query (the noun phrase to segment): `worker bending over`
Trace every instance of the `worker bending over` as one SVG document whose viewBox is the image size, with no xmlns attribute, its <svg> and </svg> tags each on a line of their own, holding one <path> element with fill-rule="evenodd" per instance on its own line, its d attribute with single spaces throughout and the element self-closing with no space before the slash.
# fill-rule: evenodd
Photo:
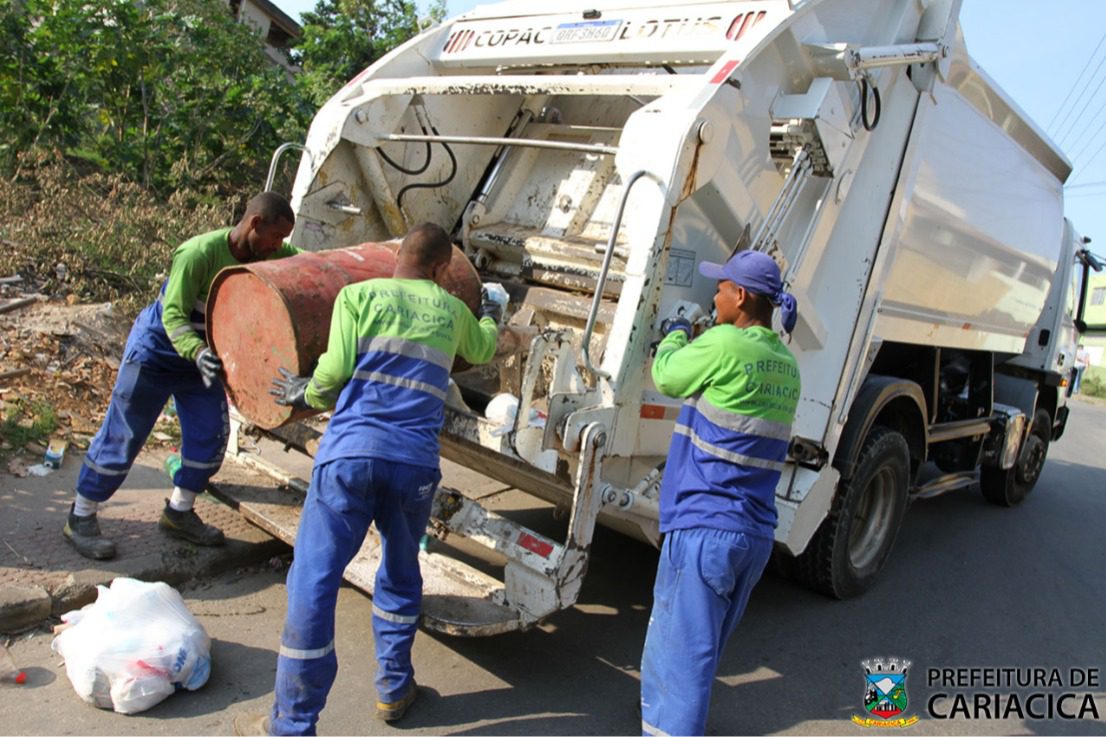
<svg viewBox="0 0 1106 737">
<path fill-rule="evenodd" d="M 181 429 L 181 466 L 173 475 L 174 488 L 158 523 L 168 534 L 199 545 L 216 546 L 224 544 L 223 532 L 202 522 L 193 509 L 194 500 L 221 466 L 229 432 L 227 400 L 220 378 L 223 363 L 207 344 L 206 299 L 214 277 L 224 267 L 293 255 L 300 250 L 282 243 L 293 230 L 294 216 L 286 199 L 267 191 L 250 200 L 238 225 L 213 231 L 189 239 L 174 251 L 168 278 L 163 284 L 158 299 L 141 312 L 130 331 L 105 419 L 92 442 L 79 473 L 76 497 L 62 533 L 83 557 L 107 560 L 115 555 L 115 544 L 102 534 L 97 520 L 98 505 L 111 497 L 122 484 L 170 396 L 174 398 Z"/>
</svg>

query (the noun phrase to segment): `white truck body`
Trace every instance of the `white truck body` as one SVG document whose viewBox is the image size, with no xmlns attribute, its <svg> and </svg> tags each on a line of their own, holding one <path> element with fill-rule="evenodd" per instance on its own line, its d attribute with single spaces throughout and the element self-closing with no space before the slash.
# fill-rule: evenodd
<svg viewBox="0 0 1106 737">
<path fill-rule="evenodd" d="M 664 460 L 680 402 L 657 393 L 648 372 L 656 327 L 680 299 L 710 307 L 716 284 L 697 274 L 700 260 L 723 261 L 737 248 L 759 248 L 775 256 L 800 309 L 791 344 L 804 382 L 789 462 L 777 489 L 779 553 L 800 580 L 833 596 L 850 596 L 870 585 L 890 550 L 909 495 L 920 498 L 981 481 L 989 499 L 1013 505 L 1032 487 L 1049 441 L 1062 432 L 1074 341 L 1073 314 L 1081 242 L 1063 218 L 1062 186 L 1071 168 L 1065 157 L 969 57 L 959 30 L 956 0 L 752 0 L 719 2 L 564 0 L 552 11 L 528 0 L 484 6 L 425 32 L 360 74 L 323 107 L 312 124 L 293 189 L 296 245 L 326 249 L 398 236 L 427 219 L 451 229 L 487 281 L 503 282 L 512 296 L 508 342 L 520 348 L 493 367 L 455 377 L 463 400 L 450 403 L 442 454 L 572 511 L 564 543 L 526 531 L 447 491 L 435 511 L 438 528 L 483 540 L 506 557 L 504 581 L 474 593 L 508 612 L 496 623 L 442 626 L 449 631 L 484 634 L 528 625 L 575 601 L 595 520 L 656 544 L 659 481 Z M 909 450 L 908 480 L 883 490 L 857 477 L 878 461 L 864 455 L 874 426 L 896 433 Z M 506 429 L 482 417 L 482 404 L 500 390 L 519 396 L 517 419 Z"/>
</svg>

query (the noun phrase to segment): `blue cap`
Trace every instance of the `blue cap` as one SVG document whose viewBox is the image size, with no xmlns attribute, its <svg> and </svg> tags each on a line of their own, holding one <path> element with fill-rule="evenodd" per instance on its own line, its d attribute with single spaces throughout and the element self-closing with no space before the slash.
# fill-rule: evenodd
<svg viewBox="0 0 1106 737">
<path fill-rule="evenodd" d="M 703 276 L 713 279 L 730 281 L 755 293 L 767 297 L 771 303 L 781 308 L 781 320 L 785 331 L 790 334 L 793 329 L 797 318 L 797 303 L 793 295 L 784 291 L 779 268 L 774 259 L 762 252 L 745 250 L 737 253 L 724 264 L 702 261 L 699 265 L 699 271 Z"/>
</svg>

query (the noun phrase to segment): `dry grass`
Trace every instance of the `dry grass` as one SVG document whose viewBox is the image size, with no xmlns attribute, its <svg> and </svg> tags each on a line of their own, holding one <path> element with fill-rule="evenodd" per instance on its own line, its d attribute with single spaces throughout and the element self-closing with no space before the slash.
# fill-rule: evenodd
<svg viewBox="0 0 1106 737">
<path fill-rule="evenodd" d="M 187 238 L 231 222 L 235 203 L 216 199 L 204 192 L 178 191 L 162 202 L 140 187 L 117 176 L 81 175 L 59 155 L 41 153 L 24 162 L 17 180 L 0 180 L 0 276 L 19 274 L 44 293 L 56 296 L 75 294 L 81 302 L 113 302 L 124 319 L 131 317 L 154 297 L 168 269 L 173 249 Z"/>
</svg>

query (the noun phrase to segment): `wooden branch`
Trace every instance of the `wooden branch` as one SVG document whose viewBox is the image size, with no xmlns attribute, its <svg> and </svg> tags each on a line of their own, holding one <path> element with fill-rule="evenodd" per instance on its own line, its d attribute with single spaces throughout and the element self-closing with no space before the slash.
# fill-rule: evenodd
<svg viewBox="0 0 1106 737">
<path fill-rule="evenodd" d="M 37 301 L 37 297 L 26 297 L 14 300 L 0 306 L 0 314 L 2 314 L 22 308 Z"/>
<path fill-rule="evenodd" d="M 16 378 L 30 373 L 31 369 L 27 367 L 0 372 L 0 381 Z"/>
</svg>

